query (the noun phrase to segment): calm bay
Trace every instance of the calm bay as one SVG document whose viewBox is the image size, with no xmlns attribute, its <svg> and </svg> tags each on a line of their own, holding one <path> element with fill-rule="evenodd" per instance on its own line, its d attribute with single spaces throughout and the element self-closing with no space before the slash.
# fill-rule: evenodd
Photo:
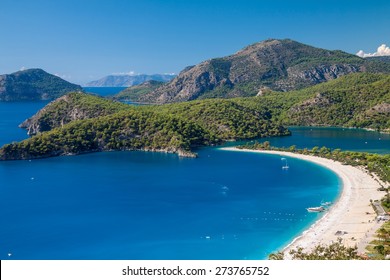
<svg viewBox="0 0 390 280">
<path fill-rule="evenodd" d="M 327 201 L 336 201 L 340 191 L 340 180 L 332 171 L 311 163 L 296 159 L 288 158 L 289 170 L 282 170 L 283 162 L 279 156 L 221 151 L 216 147 L 206 147 L 198 150 L 199 157 L 195 159 L 181 158 L 173 154 L 142 152 L 110 152 L 28 161 L 0 162 L 0 217 L 2 228 L 0 235 L 0 259 L 7 259 L 10 252 L 13 259 L 264 259 L 270 253 L 286 245 L 322 215 L 307 212 L 305 208 Z M 291 129 L 294 136 L 268 139 L 272 145 L 305 147 L 322 146 L 352 150 L 388 153 L 390 149 L 390 136 L 362 130 L 333 128 L 306 128 L 296 127 Z M 46 104 L 45 102 L 16 102 L 12 103 L 0 103 L 0 145 L 25 138 L 27 133 L 16 126 Z M 227 143 L 228 147 L 238 143 Z"/>
</svg>

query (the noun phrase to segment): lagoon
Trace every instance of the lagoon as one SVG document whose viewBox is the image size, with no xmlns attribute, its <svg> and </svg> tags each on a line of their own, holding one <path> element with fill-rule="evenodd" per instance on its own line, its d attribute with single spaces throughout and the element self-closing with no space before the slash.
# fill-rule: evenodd
<svg viewBox="0 0 390 280">
<path fill-rule="evenodd" d="M 0 162 L 0 218 L 2 229 L 0 233 L 0 259 L 27 259 L 265 259 L 269 253 L 282 248 L 319 218 L 322 214 L 308 213 L 305 208 L 318 204 L 322 201 L 336 201 L 340 191 L 340 180 L 332 171 L 311 163 L 296 159 L 288 158 L 289 170 L 282 170 L 283 162 L 279 156 L 250 153 L 230 153 L 214 147 L 198 149 L 199 159 L 180 158 L 173 154 L 142 152 L 110 152 L 28 161 Z M 292 128 L 293 136 L 269 139 L 273 145 L 321 146 L 381 152 L 390 152 L 390 136 L 361 130 L 346 130 L 334 128 Z M 0 103 L 2 107 L 0 127 L 2 144 L 23 139 L 26 133 L 16 126 L 43 104 L 31 103 L 12 103 L 12 110 L 6 110 L 10 103 Z"/>
</svg>

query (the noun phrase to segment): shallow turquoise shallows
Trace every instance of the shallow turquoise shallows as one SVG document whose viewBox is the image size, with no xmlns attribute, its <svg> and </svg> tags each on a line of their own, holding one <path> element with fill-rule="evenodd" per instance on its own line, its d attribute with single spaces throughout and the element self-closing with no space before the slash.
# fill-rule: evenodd
<svg viewBox="0 0 390 280">
<path fill-rule="evenodd" d="M 172 154 L 144 152 L 110 152 L 28 161 L 0 162 L 0 259 L 262 259 L 266 258 L 268 254 L 286 245 L 322 215 L 308 212 L 304 208 L 319 205 L 322 201 L 336 201 L 341 188 L 339 178 L 331 171 L 311 163 L 287 157 L 290 168 L 286 170 L 281 169 L 285 162 L 280 156 L 223 151 L 216 148 L 201 148 L 197 159 L 182 159 Z M 378 145 L 370 143 L 378 140 L 382 145 L 379 150 L 389 152 L 390 140 L 388 136 L 358 130 L 294 128 L 292 137 L 275 138 L 270 141 L 308 145 L 314 141 L 318 146 L 347 145 L 355 150 L 378 150 Z M 16 126 L 35 111 L 38 103 L 0 103 L 0 138 L 1 144 L 25 137 L 25 133 Z"/>
</svg>

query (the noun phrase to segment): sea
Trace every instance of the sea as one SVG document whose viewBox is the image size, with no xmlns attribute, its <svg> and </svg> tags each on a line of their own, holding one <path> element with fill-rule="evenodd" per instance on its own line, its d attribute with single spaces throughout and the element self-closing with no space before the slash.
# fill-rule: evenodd
<svg viewBox="0 0 390 280">
<path fill-rule="evenodd" d="M 341 190 L 341 181 L 335 173 L 319 165 L 293 158 L 262 154 L 225 151 L 217 147 L 205 147 L 197 150 L 199 158 L 180 158 L 175 154 L 147 152 L 107 152 L 33 160 L 0 162 L 0 259 L 49 260 L 85 259 L 100 260 L 204 260 L 219 259 L 223 260 L 266 259 L 269 254 L 283 248 L 321 217 L 322 213 L 308 213 L 305 209 L 327 201 L 336 202 Z M 265 139 L 277 146 L 318 147 L 325 146 L 350 150 L 383 153 L 390 153 L 390 135 L 355 129 L 292 127 L 293 136 Z M 0 145 L 27 138 L 26 132 L 17 126 L 48 102 L 1 102 L 0 107 Z M 233 146 L 241 143 L 228 142 L 224 146 Z M 289 169 L 282 168 L 288 162 Z"/>
</svg>

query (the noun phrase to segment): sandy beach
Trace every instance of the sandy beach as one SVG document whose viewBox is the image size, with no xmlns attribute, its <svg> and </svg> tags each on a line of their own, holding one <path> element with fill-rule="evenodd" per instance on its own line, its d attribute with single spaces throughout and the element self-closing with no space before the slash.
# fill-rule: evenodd
<svg viewBox="0 0 390 280">
<path fill-rule="evenodd" d="M 302 247 L 309 250 L 319 244 L 329 244 L 341 237 L 345 245 L 352 246 L 357 245 L 359 252 L 364 253 L 364 250 L 368 243 L 373 239 L 373 235 L 382 223 L 375 222 L 376 215 L 373 208 L 370 204 L 370 200 L 382 199 L 384 193 L 376 190 L 381 186 L 371 175 L 356 167 L 345 165 L 335 161 L 323 158 L 286 152 L 272 151 L 260 151 L 231 148 L 221 148 L 225 150 L 244 152 L 266 153 L 297 158 L 310 161 L 323 166 L 333 171 L 341 178 L 343 186 L 341 194 L 336 203 L 332 205 L 325 215 L 300 236 L 297 238 L 283 250 L 286 253 L 297 247 Z M 335 235 L 337 231 L 347 232 L 342 235 Z"/>
</svg>

